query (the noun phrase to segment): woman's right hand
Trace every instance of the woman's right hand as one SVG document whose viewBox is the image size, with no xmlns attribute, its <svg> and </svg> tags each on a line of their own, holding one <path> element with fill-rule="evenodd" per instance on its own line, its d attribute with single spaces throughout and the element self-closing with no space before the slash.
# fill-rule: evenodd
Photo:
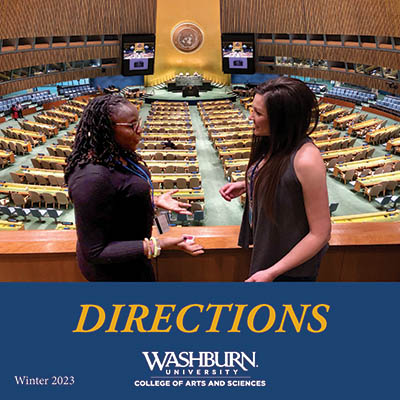
<svg viewBox="0 0 400 400">
<path fill-rule="evenodd" d="M 203 247 L 196 243 L 191 241 L 187 241 L 183 235 L 179 237 L 171 237 L 159 238 L 159 242 L 161 249 L 165 249 L 175 247 L 175 246 L 179 249 L 193 256 L 196 256 L 204 253 Z"/>
<path fill-rule="evenodd" d="M 221 195 L 225 200 L 230 201 L 246 192 L 246 186 L 245 181 L 241 181 L 239 182 L 229 183 L 223 186 L 219 191 Z"/>
</svg>

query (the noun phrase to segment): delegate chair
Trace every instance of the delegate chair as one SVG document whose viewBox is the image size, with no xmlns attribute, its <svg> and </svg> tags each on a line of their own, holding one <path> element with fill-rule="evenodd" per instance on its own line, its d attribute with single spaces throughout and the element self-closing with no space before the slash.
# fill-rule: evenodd
<svg viewBox="0 0 400 400">
<path fill-rule="evenodd" d="M 16 183 L 23 183 L 23 178 L 14 172 L 10 172 L 10 176 L 13 182 Z"/>
<path fill-rule="evenodd" d="M 15 208 L 13 207 L 0 206 L 0 212 L 8 216 L 8 220 L 17 216 L 16 211 L 15 213 Z"/>
<path fill-rule="evenodd" d="M 344 175 L 342 175 L 342 178 L 345 185 L 348 181 L 352 181 L 355 175 L 355 170 L 353 169 L 351 170 L 346 171 Z"/>
<path fill-rule="evenodd" d="M 176 185 L 178 189 L 186 189 L 187 187 L 187 182 L 185 178 L 180 177 L 176 179 Z"/>
<path fill-rule="evenodd" d="M 43 223 L 46 222 L 41 219 L 46 215 L 47 211 L 45 210 L 38 209 L 36 208 L 32 208 L 31 211 L 31 215 L 36 218 L 37 218 L 40 223 Z"/>
<path fill-rule="evenodd" d="M 371 201 L 372 197 L 376 197 L 383 193 L 384 189 L 383 185 L 382 184 L 378 184 L 368 188 L 366 188 L 363 195 L 368 196 L 369 201 Z"/>
<path fill-rule="evenodd" d="M 337 210 L 339 203 L 330 203 L 329 207 L 330 211 L 330 212 L 331 217 L 333 213 Z"/>
<path fill-rule="evenodd" d="M 392 197 L 394 194 L 394 192 L 397 186 L 398 182 L 396 181 L 388 181 L 383 184 L 384 188 L 383 194 L 384 196 L 386 195 L 386 191 L 391 191 Z"/>
<path fill-rule="evenodd" d="M 386 196 L 384 197 L 377 197 L 373 200 L 377 203 L 378 203 L 378 207 L 384 209 L 391 201 L 392 196 Z"/>
<path fill-rule="evenodd" d="M 58 219 L 62 214 L 64 212 L 55 209 L 53 208 L 49 208 L 46 210 L 49 217 L 54 218 L 55 223 L 58 223 Z"/>
<path fill-rule="evenodd" d="M 163 180 L 163 185 L 164 189 L 174 189 L 174 181 L 171 179 L 170 179 L 167 178 Z"/>
<path fill-rule="evenodd" d="M 33 190 L 29 190 L 28 192 L 31 203 L 31 206 L 35 206 L 37 204 L 38 207 L 40 207 L 42 202 L 42 199 L 40 193 Z"/>
<path fill-rule="evenodd" d="M 50 156 L 57 156 L 56 150 L 55 149 L 51 147 L 47 147 L 47 150 Z"/>
<path fill-rule="evenodd" d="M 161 167 L 159 166 L 153 166 L 151 167 L 151 171 L 153 174 L 157 173 L 161 173 L 162 171 Z"/>
<path fill-rule="evenodd" d="M 34 168 L 45 168 L 43 167 L 42 166 L 40 160 L 35 158 L 32 158 L 31 161 Z"/>
<path fill-rule="evenodd" d="M 69 199 L 66 193 L 62 192 L 56 192 L 55 197 L 56 195 L 57 207 L 57 208 L 61 208 L 61 206 L 65 206 L 66 210 L 69 206 L 69 202 L 70 203 Z"/>
<path fill-rule="evenodd" d="M 30 215 L 31 211 L 30 209 L 23 208 L 19 207 L 15 207 L 15 211 L 16 215 L 23 217 L 25 222 L 28 222 L 27 216 Z"/>
<path fill-rule="evenodd" d="M 51 186 L 59 186 L 57 179 L 54 175 L 49 174 L 47 177 L 48 180 Z"/>
<path fill-rule="evenodd" d="M 57 187 L 58 186 L 65 186 L 65 180 L 63 176 L 56 176 Z"/>
<path fill-rule="evenodd" d="M 191 177 L 189 183 L 189 187 L 193 189 L 198 188 L 200 188 L 200 180 L 198 178 L 194 177 Z"/>
<path fill-rule="evenodd" d="M 35 176 L 32 174 L 28 172 L 25 172 L 24 175 L 26 180 L 28 184 L 33 185 L 39 184 L 38 183 Z"/>
<path fill-rule="evenodd" d="M 56 199 L 54 195 L 50 193 L 46 192 L 44 192 L 40 195 L 42 195 L 43 201 L 46 208 L 48 208 L 50 203 L 51 204 L 53 208 L 56 202 Z"/>
<path fill-rule="evenodd" d="M 40 160 L 42 168 L 47 169 L 53 169 L 51 163 L 49 161 L 45 160 L 41 160 L 41 162 Z"/>
<path fill-rule="evenodd" d="M 49 185 L 49 181 L 47 177 L 44 176 L 39 174 L 40 175 L 36 175 L 36 178 L 39 185 L 49 186 L 47 185 Z"/>
<path fill-rule="evenodd" d="M 15 192 L 11 192 L 11 198 L 16 207 L 24 207 L 30 204 L 30 200 L 29 196 L 23 196 L 22 194 Z"/>
</svg>

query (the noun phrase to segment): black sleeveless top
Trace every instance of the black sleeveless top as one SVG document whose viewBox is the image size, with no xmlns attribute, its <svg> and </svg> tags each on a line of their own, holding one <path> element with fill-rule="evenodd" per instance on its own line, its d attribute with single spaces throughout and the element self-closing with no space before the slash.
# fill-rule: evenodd
<svg viewBox="0 0 400 400">
<path fill-rule="evenodd" d="M 250 266 L 250 276 L 258 271 L 271 267 L 282 258 L 299 242 L 309 233 L 309 227 L 305 209 L 302 188 L 301 184 L 296 175 L 294 168 L 294 159 L 298 149 L 311 140 L 305 139 L 292 154 L 286 170 L 277 186 L 274 207 L 274 214 L 276 223 L 272 222 L 267 215 L 265 208 L 265 194 L 269 187 L 259 187 L 253 196 L 252 229 L 249 222 L 249 200 L 247 196 L 239 237 L 239 246 L 246 247 L 253 243 L 252 256 Z M 295 278 L 311 278 L 316 277 L 321 259 L 327 250 L 327 243 L 316 255 L 304 263 L 286 272 L 284 276 Z"/>
</svg>

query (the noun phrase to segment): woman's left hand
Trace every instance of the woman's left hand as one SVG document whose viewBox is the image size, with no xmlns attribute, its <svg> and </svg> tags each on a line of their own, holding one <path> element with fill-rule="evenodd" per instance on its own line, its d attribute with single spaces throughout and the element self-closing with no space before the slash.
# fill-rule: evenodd
<svg viewBox="0 0 400 400">
<path fill-rule="evenodd" d="M 155 198 L 155 205 L 158 207 L 171 211 L 181 214 L 189 215 L 193 214 L 186 208 L 190 208 L 190 204 L 178 201 L 172 198 L 172 195 L 178 192 L 180 190 L 176 189 L 171 191 L 170 191 L 159 196 Z"/>
<path fill-rule="evenodd" d="M 262 270 L 255 273 L 246 280 L 244 281 L 247 282 L 272 282 L 277 277 L 268 270 L 270 269 L 265 269 L 267 270 Z"/>
</svg>

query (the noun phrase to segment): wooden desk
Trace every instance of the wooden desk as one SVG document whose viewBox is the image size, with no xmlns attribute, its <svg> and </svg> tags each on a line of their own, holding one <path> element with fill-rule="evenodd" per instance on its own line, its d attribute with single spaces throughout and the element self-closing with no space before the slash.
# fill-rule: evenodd
<svg viewBox="0 0 400 400">
<path fill-rule="evenodd" d="M 252 138 L 253 134 L 253 130 L 248 131 L 227 132 L 215 133 L 209 131 L 208 133 L 209 137 L 213 142 L 220 141 L 233 140 L 240 141 L 244 139 L 248 139 Z M 239 138 L 235 139 L 234 140 L 233 136 L 237 136 Z"/>
<path fill-rule="evenodd" d="M 252 140 L 247 138 L 243 138 L 239 139 L 232 139 L 222 140 L 220 139 L 213 141 L 213 144 L 216 149 L 238 148 L 241 149 L 248 147 L 246 148 L 251 148 L 251 146 Z M 238 146 L 243 146 L 241 147 L 236 147 Z"/>
<path fill-rule="evenodd" d="M 208 130 L 211 134 L 216 133 L 239 132 L 247 131 L 247 132 L 251 130 L 252 132 L 253 128 L 252 125 L 248 124 L 239 124 L 237 125 L 231 126 L 213 127 L 209 127 Z"/>
<path fill-rule="evenodd" d="M 175 185 L 178 178 L 182 178 L 185 179 L 188 184 L 191 178 L 198 178 L 201 186 L 201 175 L 197 173 L 196 174 L 184 173 L 166 174 L 168 173 L 165 174 L 152 174 L 151 177 L 151 181 L 154 183 L 162 183 L 165 179 L 169 179 L 174 181 Z"/>
<path fill-rule="evenodd" d="M 322 114 L 330 111 L 334 109 L 335 109 L 336 105 L 334 104 L 326 103 L 322 103 L 318 105 L 319 111 L 319 113 Z"/>
<path fill-rule="evenodd" d="M 241 148 L 236 148 L 222 149 L 218 149 L 219 156 L 220 158 L 229 157 L 233 157 L 233 155 L 240 153 L 246 152 L 250 152 L 251 151 L 251 147 L 245 147 Z M 245 158 L 248 160 L 249 158 L 249 156 Z"/>
<path fill-rule="evenodd" d="M 330 129 L 324 129 L 326 130 L 322 130 L 315 132 L 315 131 L 311 134 L 309 135 L 312 139 L 317 141 L 320 140 L 321 137 L 325 137 L 328 136 L 328 138 L 332 138 L 330 137 L 335 136 L 339 137 L 341 133 L 339 131 Z"/>
<path fill-rule="evenodd" d="M 173 194 L 173 198 L 180 199 L 185 199 L 191 201 L 204 201 L 204 193 L 203 189 L 179 189 L 178 193 Z M 158 196 L 162 194 L 167 193 L 171 191 L 171 189 L 155 189 L 154 192 L 154 196 Z"/>
<path fill-rule="evenodd" d="M 353 154 L 354 156 L 360 152 L 365 150 L 369 151 L 372 147 L 365 145 L 364 146 L 352 147 L 345 149 L 334 150 L 322 152 L 321 155 L 324 160 L 330 160 L 340 156 L 343 155 Z"/>
<path fill-rule="evenodd" d="M 364 188 L 376 185 L 382 182 L 395 181 L 399 182 L 400 180 L 400 171 L 397 171 L 393 172 L 374 175 L 373 175 L 357 179 L 354 188 L 354 190 L 359 191 Z"/>
<path fill-rule="evenodd" d="M 71 112 L 54 109 L 53 110 L 49 110 L 45 113 L 53 117 L 58 117 L 62 119 L 66 119 L 71 123 L 78 121 L 78 115 L 75 113 L 71 113 Z"/>
<path fill-rule="evenodd" d="M 367 116 L 367 114 L 358 113 L 354 113 L 335 119 L 333 122 L 333 126 L 334 128 L 343 130 L 344 129 L 350 124 L 354 124 L 365 119 Z"/>
<path fill-rule="evenodd" d="M 39 132 L 37 131 L 40 130 L 40 132 L 44 132 L 47 136 L 53 136 L 57 134 L 58 133 L 58 129 L 56 126 L 47 124 L 40 123 L 32 121 L 25 120 L 20 123 L 22 127 L 28 130 Z"/>
<path fill-rule="evenodd" d="M 146 142 L 148 141 L 153 142 L 158 141 L 156 142 L 165 141 L 171 139 L 172 141 L 179 140 L 184 140 L 195 141 L 196 137 L 191 132 L 190 134 L 186 133 L 157 133 L 153 132 L 155 133 L 148 133 L 142 134 L 141 139 L 142 142 Z"/>
<path fill-rule="evenodd" d="M 56 186 L 34 185 L 6 182 L 0 183 L 0 193 L 9 194 L 12 192 L 16 192 L 24 195 L 28 195 L 30 190 L 35 191 L 39 193 L 45 193 L 43 192 L 54 194 L 57 192 L 65 192 L 68 196 L 68 189 L 64 187 Z"/>
<path fill-rule="evenodd" d="M 27 172 L 35 176 L 40 175 L 46 177 L 46 178 L 50 175 L 52 175 L 56 177 L 64 177 L 64 171 L 58 170 L 53 170 L 34 168 L 21 168 L 14 172 L 19 176 L 23 177 L 26 172 Z"/>
<path fill-rule="evenodd" d="M 362 170 L 368 168 L 372 168 L 381 167 L 385 165 L 386 163 L 390 163 L 394 162 L 392 155 L 387 155 L 389 156 L 384 156 L 368 159 L 357 161 L 353 161 L 345 163 L 339 163 L 335 165 L 333 174 L 336 178 L 340 173 L 344 173 L 349 170 Z M 398 159 L 397 162 L 400 162 Z"/>
<path fill-rule="evenodd" d="M 14 163 L 15 161 L 15 157 L 14 153 L 10 151 L 0 150 L 0 156 L 1 158 L 6 160 L 10 163 Z"/>
<path fill-rule="evenodd" d="M 239 180 L 243 180 L 241 179 L 245 178 L 245 171 L 233 171 L 231 174 L 231 181 L 233 182 L 237 182 Z"/>
<path fill-rule="evenodd" d="M 35 140 L 40 141 L 38 142 L 45 143 L 46 141 L 46 135 L 36 132 L 29 130 L 20 129 L 16 128 L 7 128 L 7 131 L 9 131 L 19 136 L 22 135 L 30 136 L 31 137 Z"/>
<path fill-rule="evenodd" d="M 343 116 L 351 113 L 353 111 L 350 109 L 348 109 L 340 107 L 327 112 L 321 114 L 320 116 L 320 120 L 323 122 L 324 122 L 328 123 L 341 116 Z"/>
<path fill-rule="evenodd" d="M 400 146 L 400 138 L 395 138 L 397 139 L 392 139 L 387 142 L 386 149 L 387 151 L 391 151 L 392 149 Z"/>
<path fill-rule="evenodd" d="M 399 219 L 400 215 L 400 210 L 396 210 L 394 211 L 386 211 L 370 213 L 349 215 L 333 217 L 331 217 L 331 221 L 335 224 L 340 223 L 340 224 L 347 223 L 351 223 L 380 222 L 393 221 Z"/>
<path fill-rule="evenodd" d="M 65 157 L 49 156 L 43 156 L 39 155 L 33 158 L 36 159 L 40 161 L 43 160 L 47 161 L 51 163 L 55 163 L 59 164 L 66 165 L 66 159 Z"/>
<path fill-rule="evenodd" d="M 317 131 L 329 129 L 327 124 L 320 122 L 319 122 L 314 130 L 314 132 L 319 132 Z"/>
<path fill-rule="evenodd" d="M 80 117 L 83 113 L 83 109 L 81 107 L 75 106 L 68 104 L 64 104 L 60 106 L 60 109 L 69 112 L 76 114 Z"/>
<path fill-rule="evenodd" d="M 333 224 L 329 250 L 322 260 L 318 281 L 346 281 L 400 281 L 400 270 L 398 262 L 400 255 L 400 222 L 376 222 L 370 223 Z M 20 281 L 27 282 L 31 281 L 58 282 L 85 281 L 77 265 L 76 256 L 76 231 L 72 230 L 49 231 L 37 230 L 14 232 L 10 231 L 0 232 L 0 282 Z M 241 249 L 237 244 L 240 226 L 192 226 L 188 227 L 173 227 L 165 236 L 176 237 L 185 234 L 195 235 L 196 239 L 206 250 L 204 256 L 192 257 L 184 252 L 168 249 L 163 251 L 157 262 L 159 280 L 176 282 L 213 281 L 243 282 L 248 276 L 251 249 Z"/>
<path fill-rule="evenodd" d="M 203 123 L 204 124 L 206 128 L 210 128 L 224 126 L 228 125 L 231 126 L 242 125 L 246 120 L 243 118 L 238 118 L 234 119 L 227 119 L 219 120 L 221 119 L 213 120 L 204 120 Z"/>
<path fill-rule="evenodd" d="M 70 146 L 72 149 L 73 143 L 74 145 L 75 138 L 73 137 L 69 137 L 64 135 L 63 137 L 57 139 L 58 144 L 63 145 Z"/>
<path fill-rule="evenodd" d="M 362 122 L 349 127 L 348 129 L 348 133 L 350 134 L 354 134 L 359 131 L 361 130 L 368 129 L 366 128 L 371 129 L 371 128 L 381 124 L 382 124 L 383 127 L 385 123 L 386 125 L 387 120 L 381 120 L 376 118 L 372 118 L 374 119 L 364 121 Z"/>
<path fill-rule="evenodd" d="M 369 132 L 367 133 L 364 139 L 367 143 L 374 142 L 376 136 L 388 133 L 389 133 L 390 131 L 391 135 L 396 135 L 399 131 L 400 133 L 400 125 L 393 125 L 386 127 L 374 130 L 375 131 Z M 391 149 L 386 149 L 389 150 Z"/>
<path fill-rule="evenodd" d="M 200 171 L 199 170 L 199 165 L 197 161 L 177 160 L 150 160 L 146 161 L 146 163 L 149 168 L 156 166 L 160 167 L 163 171 L 168 166 L 173 166 L 175 167 L 179 166 L 184 167 L 187 172 L 188 172 L 188 170 L 189 166 L 193 166 L 196 168 L 196 172 Z"/>
<path fill-rule="evenodd" d="M 5 231 L 17 231 L 24 230 L 24 223 L 22 222 L 12 222 L 1 220 L 0 221 L 0 230 Z"/>
<path fill-rule="evenodd" d="M 153 126 L 151 127 L 144 127 L 142 135 L 142 137 L 146 137 L 148 135 L 160 135 L 158 134 L 165 135 L 178 135 L 182 136 L 186 135 L 187 136 L 194 137 L 193 128 L 171 127 L 162 126 L 158 127 Z"/>
<path fill-rule="evenodd" d="M 28 153 L 32 151 L 32 147 L 31 143 L 23 140 L 9 138 L 7 137 L 0 137 L 0 140 L 9 143 L 11 142 L 17 144 L 15 143 L 20 143 L 18 144 L 22 145 L 26 152 L 28 152 Z"/>
<path fill-rule="evenodd" d="M 34 118 L 37 122 L 45 124 L 50 124 L 55 125 L 60 129 L 65 129 L 69 127 L 69 123 L 68 119 L 61 118 L 52 116 L 45 114 L 40 114 L 35 116 L 34 117 Z"/>
<path fill-rule="evenodd" d="M 235 159 L 231 160 L 225 160 L 223 161 L 225 173 L 230 167 L 247 166 L 249 162 L 249 159 Z"/>
<path fill-rule="evenodd" d="M 141 149 L 140 151 L 139 149 L 139 154 L 143 156 L 145 155 L 150 156 L 154 159 L 155 153 L 159 153 L 163 154 L 164 158 L 165 159 L 167 155 L 173 155 L 176 157 L 178 156 L 183 157 L 186 159 L 193 160 L 197 159 L 197 151 L 195 150 L 172 150 L 168 149 L 164 150 L 154 149 L 149 150 Z"/>
<path fill-rule="evenodd" d="M 339 137 L 341 138 L 337 138 L 325 140 L 320 140 L 318 141 L 314 140 L 314 144 L 319 148 L 326 146 L 330 147 L 331 146 L 337 143 L 340 143 L 343 148 L 343 145 L 348 145 L 348 143 L 353 139 L 349 137 Z"/>
<path fill-rule="evenodd" d="M 154 127 L 162 127 L 166 128 L 171 127 L 186 127 L 190 128 L 192 126 L 191 122 L 183 121 L 169 121 L 161 120 L 159 121 L 145 121 L 144 123 L 144 127 L 148 129 Z"/>
</svg>

